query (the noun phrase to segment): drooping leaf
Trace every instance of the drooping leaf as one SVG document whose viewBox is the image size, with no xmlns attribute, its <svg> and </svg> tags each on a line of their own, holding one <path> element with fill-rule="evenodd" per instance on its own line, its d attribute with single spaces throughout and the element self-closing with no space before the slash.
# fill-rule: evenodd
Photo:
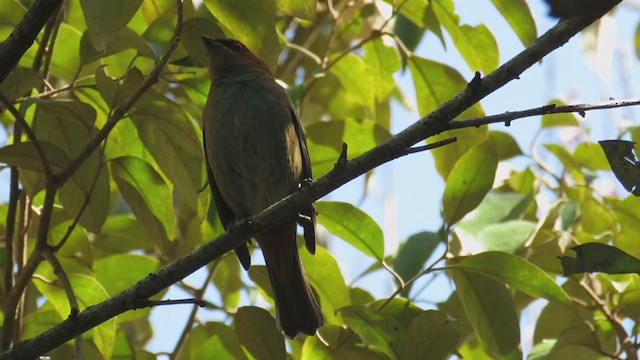
<svg viewBox="0 0 640 360">
<path fill-rule="evenodd" d="M 252 306 L 240 307 L 235 316 L 234 327 L 237 335 L 241 343 L 251 355 L 256 359 L 268 359 L 279 360 L 285 358 L 285 353 L 284 339 L 282 333 L 277 329 L 275 319 L 264 309 Z"/>
<path fill-rule="evenodd" d="M 374 346 L 392 358 L 398 358 L 404 353 L 404 335 L 402 327 L 391 317 L 379 310 L 372 308 L 360 306 L 348 306 L 339 310 L 340 315 L 345 324 L 354 330 L 368 343 Z"/>
<path fill-rule="evenodd" d="M 448 316 L 445 312 L 432 310 L 427 310 L 413 320 L 407 331 L 407 336 L 405 352 L 406 359 L 446 359 L 456 349 L 461 333 L 461 328 L 459 322 Z"/>
<path fill-rule="evenodd" d="M 520 347 L 520 330 L 516 311 L 511 296 L 503 284 L 479 274 L 462 270 L 453 272 L 453 278 L 458 296 L 461 301 L 468 318 L 483 348 L 492 358 L 511 359 L 521 359 L 522 355 Z"/>
<path fill-rule="evenodd" d="M 123 157 L 111 160 L 111 168 L 114 179 L 123 197 L 137 218 L 145 227 L 149 233 L 159 244 L 174 237 L 175 227 L 171 193 L 167 185 L 159 174 L 147 163 L 139 158 L 131 157 Z"/>
<path fill-rule="evenodd" d="M 397 254 L 393 261 L 393 269 L 406 281 L 418 274 L 435 249 L 442 240 L 442 236 L 437 233 L 424 231 L 410 236 L 401 244 Z M 406 295 L 410 289 L 410 287 L 405 290 Z"/>
<path fill-rule="evenodd" d="M 537 38 L 537 32 L 534 19 L 527 3 L 525 0 L 492 0 L 492 2 L 512 28 L 524 46 L 527 47 Z"/>
<path fill-rule="evenodd" d="M 459 20 L 459 16 L 455 13 L 453 0 L 433 0 L 433 9 L 439 21 L 451 36 L 454 44 L 473 72 L 474 71 L 482 71 L 487 74 L 498 68 L 499 60 L 498 44 L 488 28 L 483 24 L 475 26 L 465 25 L 460 25 Z"/>
<path fill-rule="evenodd" d="M 115 38 L 119 30 L 127 24 L 139 7 L 143 0 L 81 0 L 80 2 L 91 37 L 91 40 L 95 48 L 99 51 L 104 51 L 109 43 Z"/>
<path fill-rule="evenodd" d="M 545 272 L 525 259 L 521 257 L 501 252 L 497 252 L 491 251 L 478 254 L 465 258 L 455 265 L 456 267 L 480 273 L 500 280 L 512 287 L 522 291 L 534 297 L 541 297 L 565 306 L 570 306 L 571 302 L 565 291 Z"/>
<path fill-rule="evenodd" d="M 339 202 L 320 201 L 316 203 L 316 208 L 318 212 L 318 222 L 328 230 L 359 250 L 363 253 L 380 261 L 382 261 L 384 254 L 384 239 L 382 230 L 374 220 L 368 215 L 349 203 Z"/>
<path fill-rule="evenodd" d="M 445 219 L 448 224 L 454 224 L 460 220 L 468 213 L 477 207 L 488 192 L 492 187 L 498 162 L 497 155 L 497 150 L 495 145 L 492 141 L 487 141 L 471 150 L 460 159 L 453 168 L 448 178 L 443 195 L 443 210 Z"/>
</svg>

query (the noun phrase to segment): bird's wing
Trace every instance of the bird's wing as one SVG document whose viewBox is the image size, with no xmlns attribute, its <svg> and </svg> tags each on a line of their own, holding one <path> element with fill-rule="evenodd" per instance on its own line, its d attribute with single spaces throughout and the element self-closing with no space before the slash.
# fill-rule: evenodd
<svg viewBox="0 0 640 360">
<path fill-rule="evenodd" d="M 207 140 L 203 130 L 203 143 L 208 180 L 217 212 L 224 229 L 226 230 L 230 224 L 231 224 L 236 220 L 236 216 L 224 200 L 215 181 L 211 167 L 207 159 L 207 153 L 206 146 Z M 251 262 L 249 251 L 245 243 L 244 243 L 235 249 L 236 254 L 241 264 L 245 270 L 249 269 Z"/>
<path fill-rule="evenodd" d="M 295 110 L 290 108 L 290 116 L 293 122 L 301 152 L 302 164 L 302 181 L 304 181 L 312 179 L 312 173 L 311 164 L 306 142 L 306 138 L 300 121 Z M 316 232 L 315 228 L 316 220 L 316 211 L 314 205 L 310 203 L 309 207 L 302 209 L 301 214 L 304 219 L 299 221 L 300 224 L 303 228 L 306 249 L 312 254 L 315 254 L 316 240 Z"/>
</svg>

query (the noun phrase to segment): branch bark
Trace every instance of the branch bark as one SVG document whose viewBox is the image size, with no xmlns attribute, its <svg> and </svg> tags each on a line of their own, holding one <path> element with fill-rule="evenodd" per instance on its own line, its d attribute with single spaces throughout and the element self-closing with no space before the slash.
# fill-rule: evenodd
<svg viewBox="0 0 640 360">
<path fill-rule="evenodd" d="M 20 59 L 31 46 L 42 28 L 63 2 L 62 0 L 37 0 L 13 30 L 7 39 L 0 44 L 0 83 L 2 83 L 7 76 L 15 67 Z"/>
<path fill-rule="evenodd" d="M 561 22 L 539 38 L 529 47 L 483 79 L 478 76 L 459 94 L 388 141 L 351 160 L 341 163 L 330 172 L 313 183 L 303 186 L 300 190 L 275 204 L 259 214 L 238 222 L 230 230 L 219 237 L 155 273 L 151 274 L 131 287 L 101 303 L 90 307 L 76 316 L 69 318 L 37 337 L 18 343 L 14 348 L 0 355 L 0 359 L 33 358 L 57 347 L 78 335 L 123 312 L 142 307 L 147 299 L 233 249 L 252 236 L 268 228 L 273 224 L 285 221 L 295 216 L 299 210 L 366 172 L 406 154 L 408 148 L 427 138 L 452 128 L 449 122 L 466 109 L 510 81 L 518 78 L 520 74 L 551 52 L 565 43 L 577 33 L 607 12 L 603 12 L 581 15 Z"/>
</svg>

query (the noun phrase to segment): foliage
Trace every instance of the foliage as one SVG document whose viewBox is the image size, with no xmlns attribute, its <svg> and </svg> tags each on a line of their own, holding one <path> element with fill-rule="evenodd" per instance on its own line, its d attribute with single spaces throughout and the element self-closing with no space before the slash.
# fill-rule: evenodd
<svg viewBox="0 0 640 360">
<path fill-rule="evenodd" d="M 1 255 L 3 321 L 2 346 L 36 336 L 72 315 L 116 294 L 222 233 L 207 189 L 199 118 L 209 90 L 209 77 L 200 35 L 237 37 L 268 64 L 278 79 L 287 85 L 305 127 L 315 178 L 332 170 L 346 142 L 350 159 L 391 138 L 391 103 L 416 103 L 421 114 L 431 113 L 469 84 L 456 68 L 415 52 L 423 36 L 435 36 L 473 70 L 488 74 L 500 65 L 497 42 L 489 24 L 466 25 L 457 13 L 454 0 L 351 1 L 282 0 L 258 2 L 223 0 L 186 1 L 179 12 L 175 0 L 67 0 L 10 74 L 0 85 L 0 92 L 17 110 L 0 112 L 0 122 L 10 138 L 0 150 L 0 161 L 15 175 L 9 188 L 12 198 L 0 207 L 5 246 Z M 637 254 L 640 218 L 638 198 L 601 195 L 593 185 L 609 169 L 604 154 L 593 141 L 586 140 L 572 149 L 559 142 L 539 146 L 557 159 L 555 171 L 532 152 L 524 152 L 510 133 L 481 126 L 446 131 L 430 139 L 430 143 L 456 136 L 457 142 L 432 150 L 436 171 L 446 182 L 441 204 L 442 212 L 442 228 L 425 230 L 408 238 L 393 255 L 385 251 L 384 233 L 375 220 L 351 203 L 318 201 L 318 224 L 359 252 L 358 261 L 372 263 L 363 275 L 383 274 L 393 280 L 398 290 L 377 298 L 372 290 L 348 284 L 342 268 L 324 244 L 313 256 L 299 249 L 307 275 L 320 300 L 326 323 L 317 336 L 285 339 L 276 326 L 270 285 L 264 266 L 253 265 L 245 278 L 235 256 L 223 256 L 206 267 L 207 281 L 200 289 L 179 281 L 175 286 L 195 298 L 204 298 L 216 321 L 197 321 L 196 304 L 173 352 L 174 359 L 227 358 L 292 358 L 443 359 L 455 354 L 470 358 L 522 358 L 521 315 L 536 299 L 544 299 L 544 308 L 536 320 L 530 358 L 604 357 L 635 356 L 640 303 L 638 275 L 579 274 L 586 271 L 611 269 L 570 258 L 557 259 L 576 245 L 592 243 L 615 245 L 614 256 Z M 85 358 L 154 358 L 145 346 L 154 334 L 149 308 L 124 313 L 77 338 Z M 532 45 L 538 34 L 526 0 L 491 0 L 524 47 Z M 433 275 L 447 278 L 456 286 L 446 301 L 431 306 L 414 301 L 429 288 L 414 287 L 415 281 Z M 0 39 L 7 36 L 32 4 L 28 1 L 0 0 Z M 540 128 L 581 127 L 580 121 L 570 114 L 542 116 Z M 527 165 L 494 182 L 497 168 L 518 155 Z M 407 100 L 395 77 L 403 73 L 412 80 L 417 98 Z M 69 358 L 76 349 L 70 341 L 51 352 L 51 358 Z M 484 117 L 479 102 L 460 115 L 458 119 Z M 10 294 L 13 285 L 24 298 L 19 310 Z M 538 194 L 549 196 L 556 204 L 543 208 Z M 578 275 L 560 278 L 567 262 Z M 628 131 L 634 141 L 640 133 L 635 126 Z M 597 264 L 611 260 L 605 252 Z M 635 272 L 634 265 L 617 272 Z"/>
</svg>

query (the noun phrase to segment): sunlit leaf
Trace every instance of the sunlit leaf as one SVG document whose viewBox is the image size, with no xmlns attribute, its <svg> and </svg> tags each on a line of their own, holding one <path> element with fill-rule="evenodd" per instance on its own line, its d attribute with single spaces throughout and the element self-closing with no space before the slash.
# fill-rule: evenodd
<svg viewBox="0 0 640 360">
<path fill-rule="evenodd" d="M 511 297 L 505 286 L 482 275 L 466 271 L 452 271 L 453 279 L 456 286 L 456 290 L 471 324 L 484 350 L 494 358 L 509 359 L 521 359 L 522 355 L 520 347 L 520 331 L 517 314 Z"/>
<path fill-rule="evenodd" d="M 219 22 L 237 39 L 244 43 L 247 47 L 267 64 L 271 69 L 275 68 L 280 50 L 278 38 L 275 25 L 275 6 L 274 2 L 263 2 L 263 1 L 239 3 L 233 0 L 206 0 L 203 2 Z"/>
<path fill-rule="evenodd" d="M 457 267 L 476 272 L 501 280 L 510 286 L 526 293 L 534 297 L 541 297 L 546 299 L 566 306 L 570 306 L 571 302 L 568 296 L 562 288 L 556 283 L 554 279 L 542 270 L 521 257 L 499 252 L 485 252 L 465 258 L 456 265 Z"/>
<path fill-rule="evenodd" d="M 159 242 L 173 238 L 175 229 L 171 193 L 167 185 L 159 174 L 149 164 L 138 158 L 132 157 L 121 157 L 111 161 L 111 168 L 114 179 L 123 197 L 137 218 L 145 227 L 154 240 Z"/>
<path fill-rule="evenodd" d="M 535 22 L 528 5 L 525 0 L 492 0 L 492 2 L 512 28 L 524 46 L 527 47 L 537 38 L 537 34 Z"/>
<path fill-rule="evenodd" d="M 359 250 L 363 253 L 380 261 L 384 258 L 384 239 L 382 230 L 374 220 L 368 215 L 349 203 L 339 202 L 320 201 L 316 203 L 316 208 L 318 212 L 318 222 L 328 230 Z"/>
<path fill-rule="evenodd" d="M 496 146 L 490 141 L 486 141 L 466 154 L 457 162 L 448 178 L 443 196 L 443 209 L 445 220 L 450 224 L 456 223 L 468 213 L 477 207 L 488 192 L 492 187 L 496 169 L 498 164 Z"/>
</svg>

